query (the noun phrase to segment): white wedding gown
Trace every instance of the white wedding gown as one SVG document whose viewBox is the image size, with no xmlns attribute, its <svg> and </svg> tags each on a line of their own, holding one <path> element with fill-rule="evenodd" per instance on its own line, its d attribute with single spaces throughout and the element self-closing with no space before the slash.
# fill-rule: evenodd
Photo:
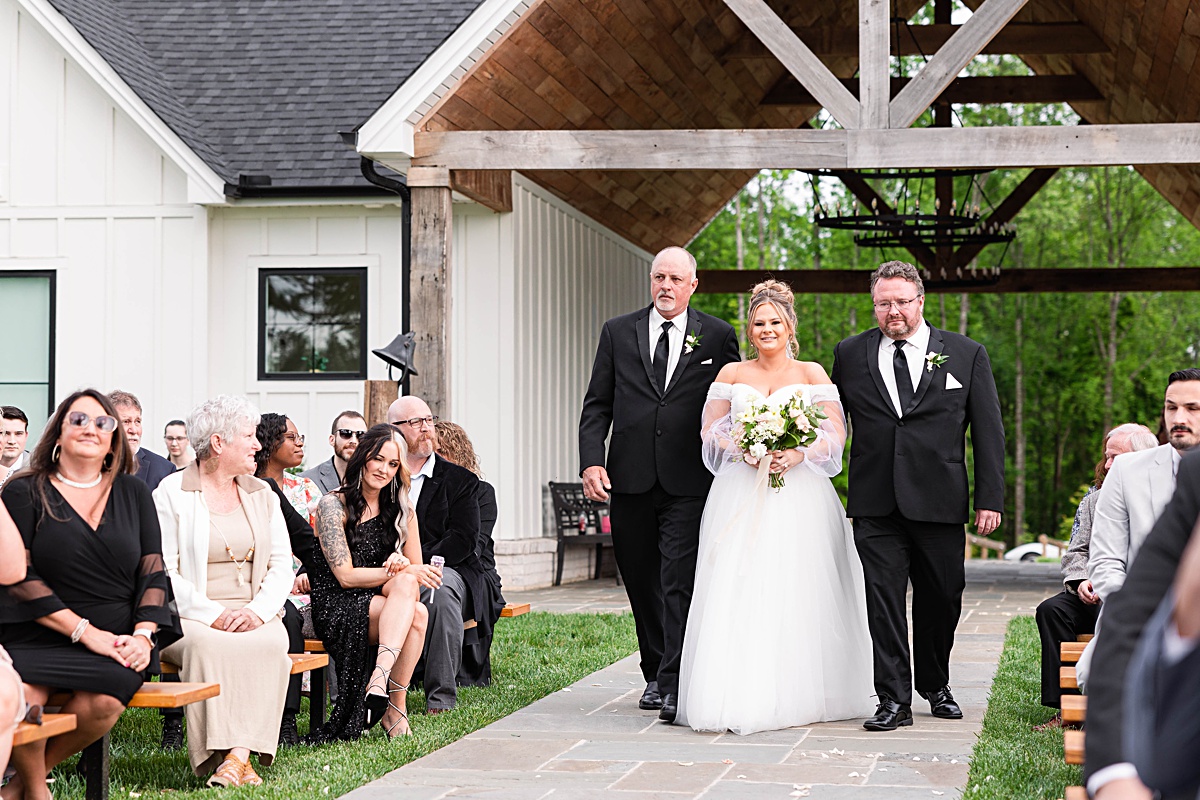
<svg viewBox="0 0 1200 800">
<path fill-rule="evenodd" d="M 702 517 L 695 587 L 683 645 L 677 722 L 700 731 L 731 731 L 741 734 L 792 727 L 822 721 L 867 717 L 875 712 L 871 645 L 867 626 L 863 573 L 844 508 L 829 478 L 840 470 L 846 425 L 835 385 L 794 385 L 781 388 L 765 398 L 751 385 L 713 383 L 705 407 L 703 436 L 706 465 L 716 474 Z M 804 461 L 785 473 L 786 485 L 777 492 L 766 484 L 766 473 L 733 458 L 729 434 L 732 419 L 750 403 L 784 404 L 798 390 L 829 414 Z"/>
</svg>

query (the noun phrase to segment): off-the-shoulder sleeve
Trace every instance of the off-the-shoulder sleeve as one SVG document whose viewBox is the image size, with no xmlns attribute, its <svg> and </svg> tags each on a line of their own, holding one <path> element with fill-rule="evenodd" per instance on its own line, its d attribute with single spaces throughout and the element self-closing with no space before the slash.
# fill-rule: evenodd
<svg viewBox="0 0 1200 800">
<path fill-rule="evenodd" d="M 810 386 L 810 401 L 816 403 L 830 401 L 840 402 L 840 394 L 836 385 L 831 384 L 818 384 Z"/>
<path fill-rule="evenodd" d="M 804 465 L 816 473 L 832 478 L 841 471 L 846 435 L 845 417 L 837 387 L 832 384 L 817 384 L 809 387 L 809 401 L 821 408 L 827 418 L 821 422 L 817 434 L 817 440 L 805 449 Z"/>
<path fill-rule="evenodd" d="M 733 466 L 740 453 L 733 438 L 731 408 L 733 385 L 715 382 L 710 386 L 702 414 L 702 456 L 705 467 L 716 476 Z"/>
</svg>

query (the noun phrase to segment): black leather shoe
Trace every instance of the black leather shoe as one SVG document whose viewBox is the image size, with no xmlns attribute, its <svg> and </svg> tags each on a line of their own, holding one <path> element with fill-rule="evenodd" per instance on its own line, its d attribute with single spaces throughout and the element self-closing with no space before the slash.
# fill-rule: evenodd
<svg viewBox="0 0 1200 800">
<path fill-rule="evenodd" d="M 930 692 L 919 691 L 918 693 L 930 702 L 931 714 L 936 717 L 946 719 L 962 719 L 964 714 L 952 695 L 950 688 L 947 686 Z"/>
<path fill-rule="evenodd" d="M 284 712 L 282 716 L 278 742 L 280 745 L 291 746 L 295 746 L 299 744 L 300 740 L 296 724 L 296 713 Z"/>
<path fill-rule="evenodd" d="M 674 724 L 677 714 L 677 695 L 673 693 L 665 693 L 662 698 L 662 707 L 659 713 L 659 720 Z"/>
<path fill-rule="evenodd" d="M 875 715 L 868 719 L 863 724 L 864 729 L 871 731 L 891 731 L 901 727 L 914 725 L 910 706 L 900 704 L 886 697 L 881 697 Z"/>
<path fill-rule="evenodd" d="M 645 710 L 657 710 L 662 708 L 663 702 L 662 698 L 659 693 L 658 685 L 656 681 L 649 681 L 638 703 L 639 708 Z"/>
<path fill-rule="evenodd" d="M 168 751 L 177 751 L 182 749 L 184 745 L 184 739 L 183 720 L 176 717 L 164 717 L 163 722 L 161 741 L 161 749 Z"/>
</svg>

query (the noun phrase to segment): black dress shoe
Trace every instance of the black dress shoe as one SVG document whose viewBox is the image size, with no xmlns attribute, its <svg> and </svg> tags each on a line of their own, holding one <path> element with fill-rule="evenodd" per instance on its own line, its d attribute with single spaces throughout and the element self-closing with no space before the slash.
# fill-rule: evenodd
<svg viewBox="0 0 1200 800">
<path fill-rule="evenodd" d="M 673 693 L 665 693 L 662 698 L 662 707 L 659 713 L 659 719 L 669 723 L 674 723 L 677 715 L 677 695 Z"/>
<path fill-rule="evenodd" d="M 932 716 L 946 719 L 962 719 L 964 714 L 952 695 L 950 688 L 947 686 L 930 692 L 919 691 L 918 693 L 930 702 Z"/>
<path fill-rule="evenodd" d="M 868 719 L 863 724 L 864 729 L 871 731 L 891 731 L 901 727 L 914 725 L 910 706 L 901 704 L 886 697 L 881 697 L 875 715 Z"/>
<path fill-rule="evenodd" d="M 657 681 L 649 681 L 638 703 L 639 708 L 645 710 L 657 710 L 662 708 L 663 701 L 659 693 Z"/>
<path fill-rule="evenodd" d="M 280 745 L 291 746 L 295 746 L 299 744 L 300 740 L 296 724 L 296 717 L 295 713 L 285 711 L 282 716 L 278 742 Z"/>
<path fill-rule="evenodd" d="M 168 751 L 174 751 L 181 750 L 184 745 L 184 738 L 183 719 L 172 717 L 164 717 L 163 722 L 161 741 L 161 749 Z M 84 759 L 80 759 L 81 763 Z"/>
</svg>

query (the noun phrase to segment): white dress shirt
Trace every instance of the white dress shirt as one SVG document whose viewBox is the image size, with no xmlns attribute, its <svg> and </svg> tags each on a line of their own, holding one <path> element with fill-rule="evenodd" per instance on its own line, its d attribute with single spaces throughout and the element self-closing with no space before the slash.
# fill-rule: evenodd
<svg viewBox="0 0 1200 800">
<path fill-rule="evenodd" d="M 686 309 L 668 321 L 658 312 L 657 308 L 652 308 L 649 317 L 649 354 L 651 363 L 654 363 L 654 356 L 658 341 L 662 333 L 662 326 L 664 322 L 670 322 L 671 326 L 668 331 L 669 340 L 668 361 L 666 375 L 666 386 L 670 385 L 671 378 L 677 366 L 682 350 L 686 334 L 686 326 L 688 319 L 688 314 Z"/>
<path fill-rule="evenodd" d="M 410 476 L 411 484 L 409 495 L 413 510 L 417 506 L 423 485 L 427 477 L 432 478 L 435 466 L 436 456 L 432 453 L 427 459 L 419 471 Z"/>
<path fill-rule="evenodd" d="M 921 370 L 926 364 L 925 357 L 927 353 L 930 336 L 930 327 L 923 321 L 919 328 L 908 338 L 902 350 L 908 365 L 914 393 L 920 381 Z M 883 334 L 878 353 L 878 366 L 889 396 L 898 415 L 903 415 L 903 409 L 901 409 L 893 364 L 895 349 L 894 340 Z"/>
</svg>

